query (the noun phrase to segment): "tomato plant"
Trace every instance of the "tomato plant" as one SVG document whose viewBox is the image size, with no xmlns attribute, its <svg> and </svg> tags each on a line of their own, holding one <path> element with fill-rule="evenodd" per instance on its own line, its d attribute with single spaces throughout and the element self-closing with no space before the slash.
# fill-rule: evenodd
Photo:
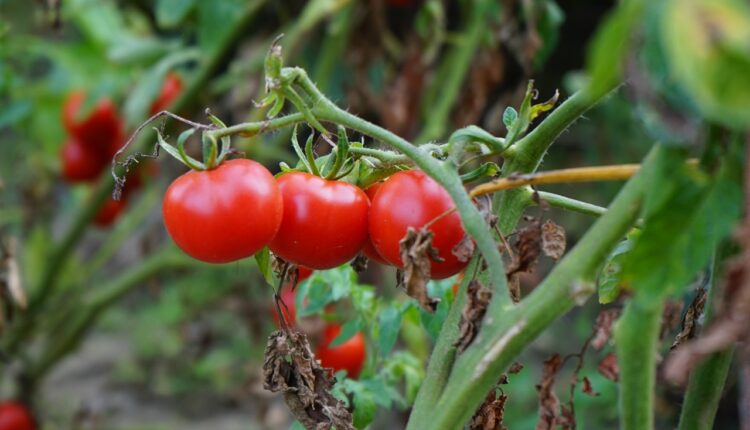
<svg viewBox="0 0 750 430">
<path fill-rule="evenodd" d="M 5 401 L 0 404 L 0 430 L 32 430 L 36 429 L 35 421 L 29 410 L 23 405 L 19 403 L 11 401 Z"/>
<path fill-rule="evenodd" d="M 328 180 L 307 173 L 294 172 L 284 174 L 278 178 L 279 188 L 283 197 L 283 218 L 278 233 L 269 246 L 274 253 L 285 260 L 319 270 L 332 268 L 347 262 L 356 256 L 363 247 L 367 239 L 367 219 L 370 203 L 365 193 L 355 186 L 344 182 Z"/>
<path fill-rule="evenodd" d="M 348 378 L 357 378 L 362 370 L 366 357 L 366 348 L 364 336 L 361 332 L 358 332 L 348 339 L 336 346 L 331 346 L 331 344 L 341 332 L 341 327 L 337 325 L 329 325 L 324 330 L 321 345 L 316 349 L 315 354 L 324 368 L 330 368 L 336 371 L 346 370 Z"/>
<path fill-rule="evenodd" d="M 409 227 L 419 229 L 426 226 L 434 235 L 432 242 L 443 262 L 431 261 L 431 276 L 437 280 L 454 275 L 465 267 L 467 263 L 459 261 L 452 251 L 464 237 L 466 233 L 462 226 L 460 216 L 456 213 L 447 213 L 455 207 L 451 198 L 441 185 L 422 172 L 418 171 L 405 171 L 394 174 L 380 188 L 375 195 L 370 210 L 369 229 L 370 239 L 378 253 L 390 263 L 398 267 L 403 267 L 400 252 L 399 243 L 406 234 Z"/>
<path fill-rule="evenodd" d="M 165 109 L 180 95 L 183 87 L 183 82 L 181 77 L 175 72 L 171 72 L 166 75 L 163 85 L 159 94 L 150 107 L 150 113 L 152 115 Z"/>
<path fill-rule="evenodd" d="M 164 223 L 171 237 L 181 249 L 194 258 L 211 263 L 225 263 L 248 257 L 267 245 L 276 234 L 281 224 L 283 207 L 280 188 L 268 170 L 257 162 L 245 159 L 236 159 L 225 162 L 214 169 L 203 171 L 191 171 L 174 180 L 165 193 L 162 208 Z"/>
</svg>

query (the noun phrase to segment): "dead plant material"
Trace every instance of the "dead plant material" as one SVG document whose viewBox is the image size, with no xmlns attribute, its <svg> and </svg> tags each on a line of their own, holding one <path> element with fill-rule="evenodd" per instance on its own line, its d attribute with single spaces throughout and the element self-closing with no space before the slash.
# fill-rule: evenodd
<svg viewBox="0 0 750 430">
<path fill-rule="evenodd" d="M 566 249 L 566 234 L 564 228 L 550 220 L 546 220 L 541 227 L 541 234 L 542 250 L 544 254 L 555 260 L 559 260 L 563 255 Z"/>
<path fill-rule="evenodd" d="M 426 285 L 430 279 L 431 261 L 442 262 L 443 260 L 439 255 L 437 249 L 432 246 L 433 231 L 423 229 L 418 230 L 409 227 L 406 235 L 400 242 L 400 252 L 401 258 L 404 263 L 404 269 L 399 281 L 399 285 L 403 285 L 408 295 L 416 300 L 427 311 L 434 312 L 439 301 L 428 296 Z"/>
<path fill-rule="evenodd" d="M 540 384 L 536 386 L 538 392 L 539 404 L 539 419 L 536 426 L 536 430 L 555 430 L 560 402 L 553 389 L 556 375 L 563 363 L 563 361 L 559 354 L 555 354 L 544 361 L 542 380 Z"/>
<path fill-rule="evenodd" d="M 354 430 L 352 416 L 344 403 L 333 396 L 330 391 L 336 381 L 331 375 L 330 369 L 323 369 L 315 358 L 311 351 L 307 337 L 301 332 L 293 330 L 279 330 L 270 335 L 266 348 L 263 369 L 263 385 L 266 390 L 283 393 L 285 401 L 294 417 L 308 430 L 328 430 L 334 428 L 338 430 Z"/>
<path fill-rule="evenodd" d="M 703 313 L 707 299 L 706 290 L 703 288 L 699 288 L 697 294 L 689 306 L 682 321 L 681 330 L 676 336 L 669 350 L 673 350 L 685 342 L 695 337 L 698 327 L 698 320 Z"/>
<path fill-rule="evenodd" d="M 518 232 L 515 245 L 516 251 L 516 258 L 512 261 L 507 270 L 506 274 L 509 278 L 517 273 L 530 272 L 536 264 L 541 253 L 541 229 L 538 221 L 529 226 L 522 229 Z"/>
<path fill-rule="evenodd" d="M 607 343 L 611 337 L 614 324 L 620 314 L 620 310 L 612 308 L 613 309 L 607 309 L 600 312 L 596 319 L 594 332 L 594 336 L 590 344 L 595 350 L 601 350 Z"/>
<path fill-rule="evenodd" d="M 610 380 L 614 382 L 619 382 L 619 367 L 616 354 L 613 351 L 604 357 L 600 362 L 598 366 L 598 370 L 601 375 Z"/>
<path fill-rule="evenodd" d="M 666 301 L 662 314 L 662 319 L 659 336 L 660 340 L 664 338 L 667 334 L 675 330 L 679 326 L 681 318 L 683 307 L 682 301 L 668 300 Z"/>
<path fill-rule="evenodd" d="M 477 280 L 472 280 L 468 286 L 467 291 L 467 300 L 462 313 L 459 325 L 459 337 L 455 344 L 459 352 L 463 352 L 469 346 L 476 336 L 481 326 L 482 321 L 492 297 L 492 291 L 484 286 Z"/>
<path fill-rule="evenodd" d="M 501 391 L 499 393 L 497 388 L 493 388 L 483 402 L 472 418 L 468 426 L 469 430 L 507 430 L 507 427 L 503 424 L 504 414 L 504 408 L 508 398 L 506 394 Z"/>
</svg>

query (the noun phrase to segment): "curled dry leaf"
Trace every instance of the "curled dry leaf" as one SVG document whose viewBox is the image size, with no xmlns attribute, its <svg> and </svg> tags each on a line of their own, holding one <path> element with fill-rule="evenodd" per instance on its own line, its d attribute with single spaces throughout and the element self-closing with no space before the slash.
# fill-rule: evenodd
<svg viewBox="0 0 750 430">
<path fill-rule="evenodd" d="M 467 300 L 462 313 L 459 328 L 459 337 L 455 344 L 459 352 L 463 352 L 471 343 L 477 335 L 488 306 L 492 297 L 492 291 L 484 286 L 477 280 L 472 280 L 468 286 L 467 291 Z"/>
<path fill-rule="evenodd" d="M 599 396 L 600 394 L 594 390 L 590 381 L 588 377 L 584 376 L 582 380 L 583 385 L 582 390 L 583 393 L 588 395 L 591 396 Z"/>
<path fill-rule="evenodd" d="M 522 229 L 518 232 L 518 237 L 515 244 L 516 252 L 516 258 L 512 261 L 507 270 L 506 274 L 509 278 L 515 274 L 525 272 L 531 271 L 536 264 L 541 252 L 541 230 L 538 223 L 534 223 L 530 226 Z"/>
<path fill-rule="evenodd" d="M 503 393 L 497 393 L 497 389 L 493 388 L 483 402 L 472 418 L 468 426 L 469 430 L 507 430 L 507 427 L 503 425 L 504 413 L 504 409 L 508 396 Z"/>
<path fill-rule="evenodd" d="M 509 368 L 508 371 L 509 374 L 516 374 L 520 372 L 524 367 L 522 363 L 517 362 L 513 362 Z"/>
<path fill-rule="evenodd" d="M 664 338 L 668 333 L 675 330 L 680 323 L 683 306 L 682 301 L 671 300 L 667 300 L 663 309 L 662 318 L 659 336 L 660 340 Z"/>
<path fill-rule="evenodd" d="M 490 228 L 494 228 L 497 223 L 498 217 L 492 213 L 492 207 L 490 195 L 483 195 L 474 199 L 475 204 L 483 218 Z M 476 249 L 476 245 L 472 238 L 467 234 L 465 234 L 461 241 L 452 249 L 452 254 L 456 256 L 459 261 L 466 262 L 470 260 Z"/>
<path fill-rule="evenodd" d="M 538 392 L 539 404 L 539 419 L 536 426 L 536 430 L 555 430 L 560 402 L 553 389 L 556 375 L 563 363 L 559 354 L 555 354 L 544 361 L 542 380 L 540 384 L 536 386 Z"/>
<path fill-rule="evenodd" d="M 620 310 L 612 308 L 614 309 L 607 309 L 600 312 L 596 319 L 595 326 L 595 332 L 590 344 L 596 350 L 601 350 L 610 339 L 612 332 L 614 323 L 620 315 Z"/>
<path fill-rule="evenodd" d="M 601 360 L 598 366 L 598 371 L 606 378 L 614 382 L 619 382 L 619 367 L 617 359 L 615 353 L 609 353 Z"/>
<path fill-rule="evenodd" d="M 334 428 L 338 430 L 354 430 L 352 415 L 343 402 L 335 398 L 330 391 L 336 380 L 330 376 L 330 369 L 323 369 L 312 353 L 307 338 L 303 333 L 293 330 L 279 330 L 270 335 L 266 348 L 263 369 L 263 385 L 266 390 L 283 393 L 285 401 L 294 417 L 308 430 L 326 430 Z"/>
<path fill-rule="evenodd" d="M 698 320 L 702 314 L 706 303 L 707 297 L 706 290 L 701 287 L 698 291 L 696 296 L 689 306 L 682 321 L 681 330 L 676 336 L 669 350 L 673 350 L 686 341 L 694 338 L 698 327 L 697 324 Z"/>
<path fill-rule="evenodd" d="M 405 267 L 399 278 L 399 285 L 403 285 L 408 295 L 416 300 L 427 311 L 434 312 L 439 301 L 428 296 L 426 285 L 430 278 L 431 261 L 442 262 L 443 260 L 439 255 L 437 249 L 432 246 L 433 231 L 423 229 L 417 230 L 409 226 L 406 236 L 400 242 L 400 255 Z"/>
<path fill-rule="evenodd" d="M 541 227 L 541 232 L 542 250 L 544 254 L 556 260 L 562 257 L 566 249 L 566 236 L 564 228 L 550 220 L 546 220 Z"/>
<path fill-rule="evenodd" d="M 368 259 L 363 253 L 359 253 L 351 263 L 353 270 L 358 273 L 364 272 L 368 266 Z"/>
</svg>

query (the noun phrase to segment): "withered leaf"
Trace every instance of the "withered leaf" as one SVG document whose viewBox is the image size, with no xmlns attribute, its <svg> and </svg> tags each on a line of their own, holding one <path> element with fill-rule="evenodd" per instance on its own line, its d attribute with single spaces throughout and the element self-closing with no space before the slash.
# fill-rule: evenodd
<svg viewBox="0 0 750 430">
<path fill-rule="evenodd" d="M 600 362 L 598 366 L 598 371 L 606 378 L 612 381 L 617 382 L 619 381 L 619 367 L 616 355 L 613 352 L 606 355 Z"/>
<path fill-rule="evenodd" d="M 523 364 L 522 364 L 518 362 L 513 362 L 510 367 L 508 371 L 508 373 L 512 374 L 516 374 L 520 372 L 524 367 Z"/>
<path fill-rule="evenodd" d="M 667 300 L 662 313 L 662 318 L 659 336 L 660 340 L 664 338 L 668 333 L 676 329 L 680 322 L 683 305 L 682 301 Z"/>
<path fill-rule="evenodd" d="M 492 291 L 481 284 L 478 280 L 472 280 L 468 286 L 467 291 L 467 300 L 462 313 L 459 325 L 459 337 L 455 344 L 459 352 L 463 352 L 471 343 L 477 335 L 488 306 L 492 297 Z"/>
<path fill-rule="evenodd" d="M 515 244 L 516 252 L 516 258 L 512 261 L 507 270 L 506 274 L 509 278 L 516 273 L 527 272 L 531 271 L 535 265 L 541 253 L 541 230 L 537 222 L 530 226 L 522 229 L 518 232 L 518 237 Z"/>
<path fill-rule="evenodd" d="M 468 428 L 471 430 L 507 430 L 507 427 L 503 425 L 504 413 L 504 407 L 507 400 L 508 396 L 503 393 L 497 394 L 495 389 L 493 388 L 483 402 L 470 421 Z"/>
<path fill-rule="evenodd" d="M 559 354 L 555 354 L 544 361 L 542 380 L 540 384 L 536 386 L 538 392 L 539 404 L 539 419 L 536 426 L 536 430 L 553 430 L 556 424 L 556 420 L 560 403 L 558 398 L 554 392 L 553 388 L 556 375 L 563 362 Z"/>
<path fill-rule="evenodd" d="M 598 396 L 601 394 L 595 391 L 594 391 L 590 381 L 588 377 L 583 377 L 582 381 L 583 383 L 582 392 L 590 396 Z"/>
<path fill-rule="evenodd" d="M 702 314 L 706 303 L 707 297 L 706 290 L 701 287 L 698 291 L 696 296 L 690 304 L 682 322 L 681 331 L 676 336 L 669 350 L 672 350 L 688 340 L 694 338 L 697 330 L 697 321 Z"/>
<path fill-rule="evenodd" d="M 556 260 L 562 257 L 566 249 L 566 237 L 565 230 L 559 225 L 550 220 L 547 220 L 542 224 L 541 229 L 542 250 L 544 254 Z"/>
<path fill-rule="evenodd" d="M 614 323 L 620 315 L 620 310 L 612 308 L 614 309 L 607 309 L 600 312 L 596 319 L 595 326 L 595 333 L 593 338 L 591 341 L 591 346 L 597 350 L 601 350 L 606 344 L 610 338 L 613 328 Z"/>
<path fill-rule="evenodd" d="M 476 249 L 475 243 L 471 237 L 466 233 L 461 240 L 454 247 L 451 252 L 460 262 L 465 262 L 469 261 L 472 257 Z"/>
<path fill-rule="evenodd" d="M 351 266 L 355 272 L 359 273 L 363 272 L 367 269 L 369 261 L 367 257 L 364 253 L 359 253 L 351 263 Z"/>
<path fill-rule="evenodd" d="M 294 330 L 279 330 L 270 335 L 266 348 L 263 369 L 263 385 L 265 389 L 274 392 L 282 392 L 286 403 L 297 420 L 308 430 L 328 430 L 332 428 L 347 430 L 354 430 L 352 416 L 344 403 L 333 396 L 330 391 L 335 382 L 329 371 L 321 367 L 311 351 L 307 337 L 301 332 Z"/>
<path fill-rule="evenodd" d="M 556 417 L 555 422 L 556 425 L 560 426 L 561 429 L 566 430 L 572 430 L 576 428 L 575 412 L 571 404 L 568 405 L 562 404 L 560 414 Z"/>
<path fill-rule="evenodd" d="M 428 296 L 426 285 L 430 279 L 431 261 L 440 262 L 444 261 L 439 255 L 437 249 L 432 246 L 433 231 L 423 229 L 417 230 L 409 226 L 406 236 L 400 242 L 400 253 L 404 266 L 403 273 L 399 280 L 400 284 L 404 286 L 408 295 L 416 300 L 427 311 L 434 312 L 439 301 Z"/>
</svg>

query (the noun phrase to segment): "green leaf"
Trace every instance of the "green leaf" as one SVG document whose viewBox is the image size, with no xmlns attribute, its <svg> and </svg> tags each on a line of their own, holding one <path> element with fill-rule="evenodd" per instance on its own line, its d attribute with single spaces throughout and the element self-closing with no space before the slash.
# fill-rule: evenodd
<svg viewBox="0 0 750 430">
<path fill-rule="evenodd" d="M 600 304 L 607 304 L 613 302 L 619 297 L 621 290 L 621 277 L 622 263 L 633 246 L 633 239 L 628 237 L 617 245 L 610 255 L 608 259 L 603 266 L 600 272 L 597 280 L 599 301 Z"/>
<path fill-rule="evenodd" d="M 259 270 L 267 283 L 272 286 L 275 286 L 276 282 L 275 277 L 272 266 L 272 260 L 269 248 L 265 246 L 261 251 L 257 252 L 254 256 L 256 262 Z"/>
<path fill-rule="evenodd" d="M 738 129 L 750 126 L 750 110 L 747 105 L 750 97 L 750 13 L 748 3 L 740 0 L 670 0 L 666 4 L 661 25 L 662 31 L 662 41 L 672 75 L 690 94 L 704 115 L 718 122 Z"/>
<path fill-rule="evenodd" d="M 195 7 L 196 0 L 157 0 L 155 11 L 157 22 L 161 27 L 168 28 L 174 28 L 184 21 L 184 20 Z"/>
<path fill-rule="evenodd" d="M 403 314 L 400 308 L 395 305 L 386 307 L 386 309 L 380 313 L 378 321 L 378 345 L 380 354 L 384 356 L 389 355 L 397 340 L 401 325 Z"/>
<path fill-rule="evenodd" d="M 509 131 L 513 126 L 518 117 L 518 113 L 513 107 L 507 106 L 504 112 L 502 119 L 504 124 Z"/>
<path fill-rule="evenodd" d="M 735 144 L 733 152 L 726 156 L 716 176 L 712 178 L 696 168 L 685 163 L 685 152 L 676 147 L 659 150 L 654 170 L 644 173 L 650 186 L 644 202 L 645 218 L 645 227 L 623 264 L 623 280 L 646 304 L 659 302 L 664 296 L 677 293 L 688 284 L 709 261 L 713 250 L 719 242 L 730 234 L 741 213 L 742 195 L 741 185 L 743 157 Z"/>
<path fill-rule="evenodd" d="M 329 347 L 335 347 L 339 346 L 347 341 L 352 338 L 355 334 L 361 330 L 362 322 L 360 318 L 356 318 L 347 321 L 341 328 L 339 334 L 333 339 L 329 345 Z"/>
<path fill-rule="evenodd" d="M 354 426 L 358 429 L 364 429 L 374 420 L 377 409 L 376 401 L 374 395 L 368 391 L 360 390 L 354 394 L 354 398 L 353 403 L 354 403 L 353 420 Z"/>
</svg>

